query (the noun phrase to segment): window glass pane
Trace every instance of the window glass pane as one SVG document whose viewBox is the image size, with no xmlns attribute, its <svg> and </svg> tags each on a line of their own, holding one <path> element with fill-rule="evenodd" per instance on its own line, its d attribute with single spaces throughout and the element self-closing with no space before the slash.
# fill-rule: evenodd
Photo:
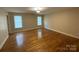
<svg viewBox="0 0 79 59">
<path fill-rule="evenodd" d="M 22 28 L 22 16 L 14 16 L 14 20 L 15 28 Z"/>
<path fill-rule="evenodd" d="M 42 25 L 42 18 L 43 17 L 39 16 L 37 18 L 37 25 Z"/>
</svg>

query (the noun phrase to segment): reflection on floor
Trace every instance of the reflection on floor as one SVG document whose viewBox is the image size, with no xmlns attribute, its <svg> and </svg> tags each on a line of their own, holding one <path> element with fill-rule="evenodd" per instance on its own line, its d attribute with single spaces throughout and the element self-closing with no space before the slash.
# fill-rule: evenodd
<svg viewBox="0 0 79 59">
<path fill-rule="evenodd" d="M 38 31 L 37 29 L 38 39 L 42 38 L 42 30 L 39 29 Z"/>
<path fill-rule="evenodd" d="M 16 40 L 17 46 L 20 46 L 18 47 L 22 46 L 23 42 L 24 44 L 23 40 L 24 40 L 23 34 L 20 33 L 16 35 Z"/>
<path fill-rule="evenodd" d="M 37 30 L 32 30 L 24 32 L 17 33 L 10 35 L 9 39 L 7 40 L 1 51 L 6 51 L 17 52 L 19 51 L 24 52 L 22 51 L 30 52 L 28 51 L 33 52 L 31 51 L 40 52 L 46 52 L 61 51 L 79 51 L 79 39 L 74 38 L 61 34 L 50 30 L 44 29 L 35 29 Z"/>
</svg>

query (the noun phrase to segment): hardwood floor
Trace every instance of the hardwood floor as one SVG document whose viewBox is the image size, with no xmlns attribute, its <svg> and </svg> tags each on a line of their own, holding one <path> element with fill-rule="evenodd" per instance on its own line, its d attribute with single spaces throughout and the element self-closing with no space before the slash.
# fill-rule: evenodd
<svg viewBox="0 0 79 59">
<path fill-rule="evenodd" d="M 30 52 L 60 52 L 61 50 L 61 52 L 65 51 L 63 52 L 72 51 L 70 52 L 75 51 L 79 51 L 79 39 L 74 38 L 61 34 L 50 30 L 44 29 L 35 29 L 37 30 L 32 30 L 24 32 L 16 33 L 15 33 L 11 35 L 10 36 L 8 40 L 6 42 L 1 51 L 6 52 L 4 51 L 9 52 L 25 52 L 23 51 Z"/>
</svg>

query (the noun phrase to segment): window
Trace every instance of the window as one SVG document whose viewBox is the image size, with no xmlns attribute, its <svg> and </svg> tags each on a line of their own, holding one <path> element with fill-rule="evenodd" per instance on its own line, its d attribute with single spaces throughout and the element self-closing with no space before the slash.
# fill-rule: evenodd
<svg viewBox="0 0 79 59">
<path fill-rule="evenodd" d="M 37 25 L 42 25 L 42 18 L 43 17 L 39 16 L 37 18 Z"/>
<path fill-rule="evenodd" d="M 15 28 L 22 28 L 22 16 L 14 16 L 14 22 Z"/>
</svg>

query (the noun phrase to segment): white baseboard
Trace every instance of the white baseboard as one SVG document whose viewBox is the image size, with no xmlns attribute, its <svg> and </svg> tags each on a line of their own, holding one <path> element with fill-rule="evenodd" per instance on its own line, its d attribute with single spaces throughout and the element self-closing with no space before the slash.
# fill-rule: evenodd
<svg viewBox="0 0 79 59">
<path fill-rule="evenodd" d="M 77 36 L 76 36 L 66 33 L 59 31 L 53 29 L 47 28 L 45 29 L 47 29 L 60 33 L 71 37 L 79 39 L 79 37 Z"/>
<path fill-rule="evenodd" d="M 14 32 L 18 32 L 27 31 L 37 29 L 40 27 L 34 27 L 36 28 L 24 29 L 16 31 Z"/>
<path fill-rule="evenodd" d="M 2 48 L 9 36 L 10 35 L 6 36 L 6 37 L 0 46 L 0 49 L 2 49 Z"/>
</svg>

